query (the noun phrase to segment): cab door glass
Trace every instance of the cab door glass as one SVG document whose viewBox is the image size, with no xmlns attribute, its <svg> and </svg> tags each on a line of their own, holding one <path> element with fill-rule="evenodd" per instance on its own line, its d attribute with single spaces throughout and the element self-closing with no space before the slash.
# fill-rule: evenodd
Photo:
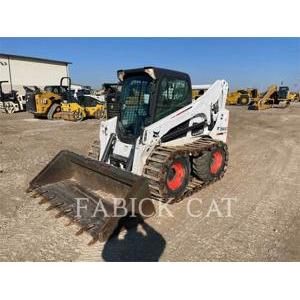
<svg viewBox="0 0 300 300">
<path fill-rule="evenodd" d="M 185 106 L 189 103 L 188 95 L 189 89 L 187 81 L 180 79 L 176 79 L 164 78 L 161 82 L 158 96 L 157 109 L 156 107 L 155 122 L 162 118 L 172 113 Z"/>
</svg>

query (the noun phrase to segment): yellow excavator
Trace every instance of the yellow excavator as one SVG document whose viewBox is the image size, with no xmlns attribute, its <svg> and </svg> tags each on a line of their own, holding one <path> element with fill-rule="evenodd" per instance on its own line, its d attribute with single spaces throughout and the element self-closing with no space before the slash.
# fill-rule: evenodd
<svg viewBox="0 0 300 300">
<path fill-rule="evenodd" d="M 255 98 L 249 103 L 248 108 L 250 110 L 263 110 L 268 109 L 273 107 L 276 108 L 284 108 L 288 107 L 290 103 L 290 99 L 288 99 L 288 95 L 286 87 L 282 87 L 282 86 L 278 89 L 277 85 L 273 85 L 269 86 L 266 92 L 262 93 L 259 97 Z"/>
</svg>

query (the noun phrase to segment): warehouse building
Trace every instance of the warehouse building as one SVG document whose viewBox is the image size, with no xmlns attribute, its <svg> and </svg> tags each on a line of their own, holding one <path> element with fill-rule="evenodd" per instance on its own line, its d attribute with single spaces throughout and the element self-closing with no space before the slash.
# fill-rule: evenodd
<svg viewBox="0 0 300 300">
<path fill-rule="evenodd" d="M 70 62 L 39 58 L 8 54 L 0 53 L 0 81 L 8 81 L 8 84 L 3 84 L 3 88 L 6 93 L 11 89 L 17 90 L 22 97 L 25 93 L 23 86 L 38 86 L 40 89 L 47 85 L 59 85 L 61 77 L 69 76 L 69 66 Z"/>
</svg>

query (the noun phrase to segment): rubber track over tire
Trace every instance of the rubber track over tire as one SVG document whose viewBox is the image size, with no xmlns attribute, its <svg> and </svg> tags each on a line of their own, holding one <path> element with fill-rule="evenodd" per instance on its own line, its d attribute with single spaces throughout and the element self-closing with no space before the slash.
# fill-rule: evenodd
<svg viewBox="0 0 300 300">
<path fill-rule="evenodd" d="M 170 203 L 174 203 L 179 202 L 185 198 L 200 190 L 206 186 L 222 178 L 227 169 L 228 161 L 228 151 L 227 146 L 225 143 L 207 138 L 202 138 L 194 142 L 181 146 L 159 146 L 155 147 L 146 161 L 143 171 L 143 176 L 148 179 L 151 196 L 154 200 Z M 205 151 L 209 151 L 217 146 L 223 148 L 225 153 L 225 158 L 224 171 L 219 174 L 220 175 L 209 182 L 201 181 L 191 174 L 190 181 L 181 197 L 177 198 L 168 198 L 164 181 L 166 168 L 172 161 L 175 156 L 189 156 L 190 158 L 197 157 Z"/>
</svg>

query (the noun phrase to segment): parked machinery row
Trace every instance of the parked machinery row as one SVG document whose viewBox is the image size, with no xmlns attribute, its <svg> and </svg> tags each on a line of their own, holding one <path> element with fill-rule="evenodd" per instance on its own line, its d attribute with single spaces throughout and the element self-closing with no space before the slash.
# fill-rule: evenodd
<svg viewBox="0 0 300 300">
<path fill-rule="evenodd" d="M 115 83 L 104 83 L 100 92 L 98 95 L 92 94 L 90 89 L 82 89 L 75 92 L 71 87 L 71 81 L 70 77 L 62 77 L 59 85 L 51 85 L 45 86 L 43 90 L 36 86 L 24 86 L 26 94 L 23 98 L 18 96 L 18 92 L 13 90 L 8 93 L 4 93 L 2 87 L 2 83 L 9 83 L 6 81 L 0 81 L 0 111 L 7 113 L 12 113 L 26 110 L 34 115 L 35 118 L 45 118 L 50 120 L 55 119 L 60 119 L 76 121 L 80 121 L 87 118 L 93 118 L 102 119 L 107 117 L 106 110 L 106 105 L 109 105 L 115 108 L 111 109 L 112 115 L 116 115 L 119 110 L 116 99 L 119 92 L 119 84 Z"/>
<path fill-rule="evenodd" d="M 0 112 L 4 112 L 10 114 L 15 112 L 24 111 L 26 102 L 18 95 L 17 91 L 13 90 L 7 93 L 3 92 L 3 88 L 2 87 L 4 83 L 8 83 L 8 81 L 0 81 Z"/>
<path fill-rule="evenodd" d="M 229 105 L 248 105 L 248 110 L 260 110 L 267 109 L 273 107 L 285 108 L 291 103 L 289 102 L 299 101 L 299 93 L 291 92 L 288 86 L 283 86 L 277 87 L 277 85 L 270 85 L 265 92 L 261 93 L 256 89 L 249 88 L 245 90 L 239 90 L 229 93 L 227 99 L 226 103 Z"/>
</svg>

